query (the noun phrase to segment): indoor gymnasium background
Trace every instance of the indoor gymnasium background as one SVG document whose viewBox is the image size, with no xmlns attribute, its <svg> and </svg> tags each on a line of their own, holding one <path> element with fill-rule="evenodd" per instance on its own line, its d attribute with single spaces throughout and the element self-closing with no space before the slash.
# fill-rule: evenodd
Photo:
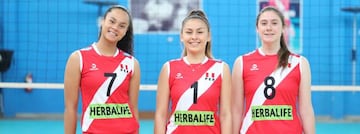
<svg viewBox="0 0 360 134">
<path fill-rule="evenodd" d="M 40 0 L 0 0 L 0 38 L 1 66 L 4 67 L 4 62 L 9 61 L 9 68 L 1 68 L 0 99 L 0 111 L 2 119 L 9 119 L 25 117 L 61 117 L 64 110 L 64 102 L 62 85 L 65 65 L 68 57 L 73 51 L 88 46 L 98 39 L 98 17 L 112 4 L 120 4 L 130 9 L 134 21 L 135 35 L 135 56 L 139 61 L 141 69 L 141 89 L 139 97 L 139 109 L 143 117 L 150 118 L 155 109 L 156 86 L 159 72 L 162 66 L 167 60 L 180 57 L 182 48 L 179 38 L 179 21 L 190 8 L 199 8 L 204 10 L 208 16 L 210 23 L 212 35 L 212 50 L 215 57 L 228 63 L 231 67 L 236 57 L 251 51 L 259 45 L 255 28 L 256 15 L 261 7 L 269 3 L 267 0 L 166 0 L 170 5 L 157 8 L 150 5 L 153 0 L 62 0 L 58 1 Z M 359 52 L 356 53 L 356 48 L 360 43 L 360 15 L 350 11 L 360 10 L 360 0 L 281 0 L 290 3 L 290 8 L 286 10 L 289 14 L 291 25 L 290 38 L 289 44 L 293 51 L 307 57 L 311 65 L 313 90 L 312 99 L 317 121 L 360 121 L 360 75 Z M 26 91 L 25 79 L 28 75 L 32 78 L 32 87 Z"/>
</svg>

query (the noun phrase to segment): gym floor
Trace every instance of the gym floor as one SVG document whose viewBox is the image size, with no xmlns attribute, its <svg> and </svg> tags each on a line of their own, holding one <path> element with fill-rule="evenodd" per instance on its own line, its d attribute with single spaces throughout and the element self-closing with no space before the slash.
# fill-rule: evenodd
<svg viewBox="0 0 360 134">
<path fill-rule="evenodd" d="M 40 120 L 28 119 L 0 119 L 0 134 L 24 134 L 22 133 L 30 134 L 64 134 L 63 125 L 63 120 L 48 120 L 44 119 Z M 316 134 L 360 134 L 360 122 L 316 122 Z M 140 134 L 152 134 L 153 132 L 154 123 L 153 120 L 140 120 Z M 78 122 L 77 133 L 81 134 L 80 126 Z"/>
</svg>

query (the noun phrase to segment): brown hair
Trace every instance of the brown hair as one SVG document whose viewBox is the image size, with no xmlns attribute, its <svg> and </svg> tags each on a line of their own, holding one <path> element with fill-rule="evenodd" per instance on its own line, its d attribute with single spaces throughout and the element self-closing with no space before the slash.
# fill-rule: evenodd
<svg viewBox="0 0 360 134">
<path fill-rule="evenodd" d="M 209 34 L 210 32 L 210 27 L 209 22 L 204 12 L 200 10 L 192 10 L 192 12 L 191 10 L 186 18 L 182 21 L 182 25 L 181 32 L 183 32 L 183 27 L 186 22 L 191 19 L 197 19 L 202 20 L 207 26 Z M 214 58 L 211 51 L 211 41 L 208 41 L 206 45 L 205 55 L 209 58 Z M 186 56 L 187 54 L 186 50 L 184 49 L 182 53 L 182 56 Z"/>
<path fill-rule="evenodd" d="M 287 46 L 284 36 L 284 34 L 282 33 L 280 38 L 280 49 L 277 53 L 278 57 L 278 63 L 277 67 L 279 68 L 282 67 L 286 67 L 288 63 L 288 59 L 290 55 L 290 52 Z M 264 8 L 263 8 L 257 16 L 256 22 L 256 26 L 258 26 L 258 22 L 260 17 L 264 12 L 271 11 L 275 12 L 279 17 L 281 21 L 283 27 L 285 27 L 285 22 L 284 15 L 276 8 L 272 6 L 268 6 Z"/>
</svg>

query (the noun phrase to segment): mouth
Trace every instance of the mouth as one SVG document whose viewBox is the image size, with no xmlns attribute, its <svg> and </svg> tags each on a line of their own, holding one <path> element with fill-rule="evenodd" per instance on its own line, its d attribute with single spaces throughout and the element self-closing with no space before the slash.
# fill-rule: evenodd
<svg viewBox="0 0 360 134">
<path fill-rule="evenodd" d="M 272 36 L 276 34 L 273 33 L 264 33 L 265 36 Z"/>
<path fill-rule="evenodd" d="M 263 37 L 272 38 L 277 34 L 271 33 L 264 33 L 263 35 L 265 36 Z"/>
<path fill-rule="evenodd" d="M 113 31 L 109 30 L 108 33 L 113 36 L 115 37 L 118 36 L 118 33 L 117 33 Z"/>
<path fill-rule="evenodd" d="M 195 47 L 198 46 L 199 46 L 200 42 L 189 42 L 190 45 Z"/>
</svg>

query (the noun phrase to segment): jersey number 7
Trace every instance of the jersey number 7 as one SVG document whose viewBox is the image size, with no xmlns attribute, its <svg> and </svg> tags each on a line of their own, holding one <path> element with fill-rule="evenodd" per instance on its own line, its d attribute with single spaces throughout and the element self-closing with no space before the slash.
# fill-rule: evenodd
<svg viewBox="0 0 360 134">
<path fill-rule="evenodd" d="M 104 76 L 107 77 L 112 77 L 110 82 L 108 86 L 108 89 L 106 95 L 109 96 L 110 96 L 110 94 L 111 88 L 116 77 L 117 76 L 116 73 L 104 73 Z"/>
</svg>

